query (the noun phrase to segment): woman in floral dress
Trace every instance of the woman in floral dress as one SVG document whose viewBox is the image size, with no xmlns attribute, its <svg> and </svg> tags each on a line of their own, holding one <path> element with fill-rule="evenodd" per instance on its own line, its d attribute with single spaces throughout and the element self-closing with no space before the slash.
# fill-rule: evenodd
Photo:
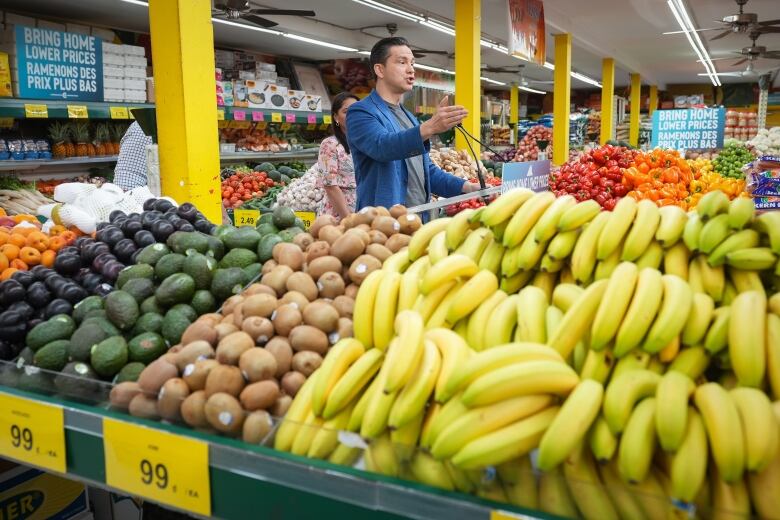
<svg viewBox="0 0 780 520">
<path fill-rule="evenodd" d="M 353 164 L 346 138 L 346 114 L 349 106 L 360 99 L 355 95 L 345 92 L 337 95 L 332 102 L 332 127 L 334 135 L 322 140 L 319 151 L 318 166 L 321 174 L 318 178 L 318 185 L 325 190 L 326 196 L 320 213 L 332 215 L 339 220 L 354 212 L 356 201 L 356 183 Z"/>
</svg>

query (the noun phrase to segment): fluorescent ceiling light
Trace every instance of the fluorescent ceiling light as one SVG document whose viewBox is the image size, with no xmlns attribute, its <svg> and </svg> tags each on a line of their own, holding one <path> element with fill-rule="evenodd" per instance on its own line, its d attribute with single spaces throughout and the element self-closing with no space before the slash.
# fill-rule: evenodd
<svg viewBox="0 0 780 520">
<path fill-rule="evenodd" d="M 489 83 L 499 85 L 506 85 L 506 83 L 491 79 L 490 78 L 484 77 L 481 76 L 480 79 Z"/>
<path fill-rule="evenodd" d="M 455 36 L 455 30 L 439 22 L 432 20 L 424 20 L 419 22 L 422 25 L 452 36 Z"/>
<path fill-rule="evenodd" d="M 371 54 L 371 52 L 369 51 L 358 51 L 358 54 L 370 56 Z"/>
<path fill-rule="evenodd" d="M 251 25 L 215 18 L 212 18 L 212 22 L 219 23 L 223 24 L 256 31 L 261 32 L 277 35 L 282 35 L 282 32 Z M 130 1 L 128 0 L 122 0 L 125 1 Z"/>
<path fill-rule="evenodd" d="M 575 72 L 571 71 L 571 77 L 600 88 L 603 85 L 597 81 L 582 74 Z"/>
<path fill-rule="evenodd" d="M 548 69 L 551 70 L 555 70 L 555 66 L 552 63 L 545 61 L 543 67 Z"/>
<path fill-rule="evenodd" d="M 703 64 L 712 84 L 720 87 L 721 83 L 715 72 L 715 68 L 710 59 L 708 52 L 704 47 L 695 29 L 692 24 L 685 8 L 679 0 L 667 0 L 667 3 L 674 16 L 684 33 L 689 43 Z"/>
<path fill-rule="evenodd" d="M 370 0 L 352 0 L 358 3 L 379 10 L 386 13 L 395 15 L 416 22 L 422 22 L 424 18 L 415 14 L 398 9 L 394 7 Z"/>
<path fill-rule="evenodd" d="M 454 71 L 437 67 L 422 64 L 418 63 L 414 63 L 414 67 L 419 69 L 432 71 L 451 75 L 455 75 Z"/>
<path fill-rule="evenodd" d="M 121 0 L 124 2 L 141 6 L 148 7 L 148 2 L 140 0 Z"/>
<path fill-rule="evenodd" d="M 521 90 L 533 93 L 542 94 L 547 94 L 548 92 L 531 88 L 530 87 L 518 86 L 518 89 Z"/>
<path fill-rule="evenodd" d="M 294 34 L 290 33 L 283 33 L 284 36 L 293 39 L 321 46 L 349 52 L 357 52 L 358 49 L 330 43 Z"/>
</svg>

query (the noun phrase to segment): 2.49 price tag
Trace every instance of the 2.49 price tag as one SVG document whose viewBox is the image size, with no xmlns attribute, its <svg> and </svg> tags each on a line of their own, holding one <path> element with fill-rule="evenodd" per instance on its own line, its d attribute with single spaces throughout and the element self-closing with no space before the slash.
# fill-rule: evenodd
<svg viewBox="0 0 780 520">
<path fill-rule="evenodd" d="M 0 454 L 17 460 L 62 473 L 66 473 L 66 460 L 64 422 L 62 408 L 6 394 L 0 392 Z"/>
<path fill-rule="evenodd" d="M 259 210 L 243 209 L 234 209 L 234 225 L 238 227 L 239 226 L 256 226 L 260 216 Z"/>
<path fill-rule="evenodd" d="M 104 447 L 106 470 L 106 483 L 119 489 L 205 516 L 210 516 L 211 512 L 208 449 L 207 443 L 141 426 L 105 418 L 103 422 Z"/>
</svg>

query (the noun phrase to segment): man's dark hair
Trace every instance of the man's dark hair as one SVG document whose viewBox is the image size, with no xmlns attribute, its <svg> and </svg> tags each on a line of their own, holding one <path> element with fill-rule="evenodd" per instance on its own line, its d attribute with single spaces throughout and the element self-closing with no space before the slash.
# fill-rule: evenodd
<svg viewBox="0 0 780 520">
<path fill-rule="evenodd" d="M 359 102 L 359 97 L 351 92 L 342 92 L 336 95 L 331 103 L 331 112 L 333 115 L 331 122 L 331 127 L 335 136 L 338 141 L 344 148 L 348 155 L 350 151 L 347 141 L 346 136 L 341 127 L 337 123 L 335 116 L 345 103 L 347 99 L 353 99 Z"/>
<path fill-rule="evenodd" d="M 405 46 L 409 47 L 408 41 L 402 37 L 387 37 L 376 42 L 372 48 L 370 58 L 370 67 L 373 74 L 374 72 L 374 64 L 385 64 L 390 53 L 390 48 L 396 46 Z"/>
</svg>

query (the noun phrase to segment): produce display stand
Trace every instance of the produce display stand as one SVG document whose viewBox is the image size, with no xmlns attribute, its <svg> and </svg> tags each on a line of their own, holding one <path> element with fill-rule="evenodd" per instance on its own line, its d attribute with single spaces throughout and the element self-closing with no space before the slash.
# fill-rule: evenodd
<svg viewBox="0 0 780 520">
<path fill-rule="evenodd" d="M 443 198 L 424 204 L 413 207 L 407 208 L 407 213 L 420 213 L 428 211 L 438 210 L 447 206 L 461 202 L 501 194 L 502 186 L 494 186 L 488 188 L 448 198 Z"/>
</svg>

